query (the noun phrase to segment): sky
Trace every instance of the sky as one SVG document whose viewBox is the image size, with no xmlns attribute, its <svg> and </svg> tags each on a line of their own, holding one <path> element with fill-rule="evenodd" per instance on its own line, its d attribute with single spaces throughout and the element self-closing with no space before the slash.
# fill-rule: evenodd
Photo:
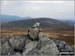
<svg viewBox="0 0 75 56">
<path fill-rule="evenodd" d="M 44 17 L 58 19 L 74 19 L 74 1 L 1 1 L 1 14 L 6 15 L 18 16 L 23 17 L 31 17 L 35 18 L 40 17 Z"/>
</svg>

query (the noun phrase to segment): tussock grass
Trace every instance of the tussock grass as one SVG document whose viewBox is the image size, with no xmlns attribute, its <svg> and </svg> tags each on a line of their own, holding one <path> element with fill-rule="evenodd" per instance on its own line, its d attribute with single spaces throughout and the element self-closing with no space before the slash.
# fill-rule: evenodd
<svg viewBox="0 0 75 56">
<path fill-rule="evenodd" d="M 59 31 L 60 30 L 49 30 L 45 31 L 45 29 L 43 33 L 44 35 L 48 35 L 48 37 L 52 39 L 62 40 L 66 42 L 68 44 L 73 48 L 75 48 L 74 41 L 74 31 L 72 30 L 66 30 L 68 31 L 63 30 Z M 2 37 L 5 36 L 19 36 L 27 34 L 27 29 L 3 29 L 1 30 L 0 31 L 1 31 L 1 35 Z"/>
</svg>

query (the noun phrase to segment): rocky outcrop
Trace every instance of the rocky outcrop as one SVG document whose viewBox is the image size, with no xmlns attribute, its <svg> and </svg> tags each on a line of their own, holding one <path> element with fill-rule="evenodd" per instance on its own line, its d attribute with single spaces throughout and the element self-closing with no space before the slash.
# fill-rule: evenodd
<svg viewBox="0 0 75 56">
<path fill-rule="evenodd" d="M 54 40 L 50 39 L 46 36 L 43 36 L 42 40 L 40 41 L 41 40 L 35 41 L 33 41 L 29 39 L 27 35 L 23 36 L 17 37 L 6 37 L 8 38 L 4 37 L 2 38 L 1 45 L 2 45 L 1 48 L 1 55 L 8 55 L 21 56 L 19 55 L 25 56 L 29 56 L 30 55 L 35 56 L 42 55 L 40 56 L 47 55 L 60 56 L 65 55 L 69 55 L 67 56 L 71 55 L 74 55 L 74 50 L 68 45 L 63 41 L 58 40 Z"/>
<path fill-rule="evenodd" d="M 74 53 L 74 51 L 66 42 L 58 40 L 54 40 L 55 44 L 56 44 L 58 49 L 60 53 L 58 54 L 63 55 L 73 55 Z"/>
</svg>

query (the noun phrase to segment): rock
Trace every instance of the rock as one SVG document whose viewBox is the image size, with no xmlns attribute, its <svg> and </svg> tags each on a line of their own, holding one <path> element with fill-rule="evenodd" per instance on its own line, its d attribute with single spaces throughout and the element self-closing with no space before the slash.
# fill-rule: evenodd
<svg viewBox="0 0 75 56">
<path fill-rule="evenodd" d="M 49 37 L 44 35 L 42 36 L 41 35 L 43 34 L 41 33 L 39 34 L 41 37 L 40 36 L 41 41 L 47 41 L 51 39 L 47 38 Z"/>
<path fill-rule="evenodd" d="M 4 55 L 9 53 L 10 50 L 10 54 L 14 54 L 15 52 L 15 50 L 21 50 L 21 52 L 24 48 L 25 44 L 25 37 L 21 37 L 23 36 L 19 37 L 15 38 L 17 37 L 11 37 L 10 39 L 8 38 L 4 39 L 6 38 L 2 38 L 2 48 L 1 49 L 2 53 L 0 53 Z"/>
<path fill-rule="evenodd" d="M 66 42 L 58 40 L 54 40 L 58 49 L 59 49 L 59 55 L 62 55 L 60 56 L 65 55 L 70 56 L 74 56 L 74 51 Z"/>
<path fill-rule="evenodd" d="M 57 48 L 55 43 L 50 43 L 52 44 L 44 44 L 47 46 L 42 45 L 44 46 L 42 46 L 40 51 L 46 53 L 46 55 L 49 55 L 58 54 L 59 52 L 58 48 Z"/>
<path fill-rule="evenodd" d="M 66 43 L 66 42 L 58 40 L 54 40 L 60 52 L 61 51 L 73 51 L 73 49 L 67 44 Z"/>
<path fill-rule="evenodd" d="M 26 54 L 32 50 L 37 46 L 38 42 L 36 41 L 31 41 L 28 43 L 26 43 L 24 54 Z"/>
<path fill-rule="evenodd" d="M 9 42 L 5 42 L 1 47 L 1 55 L 8 55 L 9 51 L 10 51 L 10 47 L 8 43 Z"/>
<path fill-rule="evenodd" d="M 26 54 L 27 55 L 55 55 L 53 54 L 57 55 L 59 52 L 59 51 L 55 43 L 51 40 L 52 41 L 39 41 L 37 46 L 35 46 L 37 47 L 33 49 Z M 39 46 L 41 47 L 38 47 Z"/>
<path fill-rule="evenodd" d="M 23 48 L 25 42 L 25 38 L 20 37 L 22 38 L 18 37 L 16 38 L 14 37 L 10 39 L 9 40 L 9 41 L 12 46 L 13 47 L 20 48 L 18 49 Z"/>
<path fill-rule="evenodd" d="M 16 56 L 21 56 L 22 55 L 22 56 L 29 56 L 29 55 L 36 56 L 40 55 L 43 56 L 43 55 L 53 55 L 53 56 L 58 56 L 59 55 L 59 56 L 62 56 L 63 51 L 66 51 L 70 53 L 70 52 L 73 52 L 72 55 L 74 54 L 74 50 L 69 45 L 66 44 L 66 42 L 63 41 L 60 41 L 60 40 L 53 40 L 48 38 L 47 36 L 42 36 L 41 40 L 38 40 L 38 41 L 33 41 L 31 39 L 29 39 L 29 37 L 26 35 L 25 36 L 20 36 L 20 37 L 11 37 L 11 38 L 6 38 L 6 39 L 5 38 L 2 39 L 2 42 L 4 42 L 2 43 L 1 50 L 2 52 L 1 52 L 1 55 L 16 55 Z M 70 54 L 67 55 L 69 56 Z M 6 39 L 7 39 L 7 40 Z M 66 52 L 65 52 L 66 53 Z"/>
<path fill-rule="evenodd" d="M 1 37 L 1 44 L 2 44 L 9 40 L 11 38 L 9 37 Z"/>
</svg>

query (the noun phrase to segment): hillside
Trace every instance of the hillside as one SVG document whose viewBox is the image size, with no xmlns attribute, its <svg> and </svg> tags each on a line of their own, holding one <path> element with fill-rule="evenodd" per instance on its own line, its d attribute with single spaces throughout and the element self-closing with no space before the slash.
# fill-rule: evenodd
<svg viewBox="0 0 75 56">
<path fill-rule="evenodd" d="M 75 24 L 75 19 L 59 19 L 59 20 L 67 23 L 73 25 Z"/>
<path fill-rule="evenodd" d="M 36 22 L 40 22 L 41 24 L 40 23 L 40 28 L 42 28 L 42 31 L 44 34 L 49 36 L 49 38 L 58 40 L 62 40 L 66 42 L 68 44 L 73 48 L 75 48 L 74 43 L 74 28 L 73 30 L 74 26 L 63 21 L 58 20 L 49 18 L 34 18 L 32 19 L 27 19 L 23 20 L 15 21 L 4 23 L 1 24 L 2 28 L 1 26 L 1 32 L 2 34 L 0 35 L 5 37 L 6 36 L 19 36 L 27 34 L 27 32 L 28 28 L 29 28 Z"/>
<path fill-rule="evenodd" d="M 27 19 L 23 20 L 15 21 L 4 23 L 2 23 L 2 28 L 27 28 L 31 27 L 34 23 L 39 22 L 40 23 L 40 27 L 43 28 L 58 29 L 73 29 L 73 26 L 65 22 L 60 21 L 55 19 L 47 18 L 34 18 L 32 19 Z"/>
</svg>

